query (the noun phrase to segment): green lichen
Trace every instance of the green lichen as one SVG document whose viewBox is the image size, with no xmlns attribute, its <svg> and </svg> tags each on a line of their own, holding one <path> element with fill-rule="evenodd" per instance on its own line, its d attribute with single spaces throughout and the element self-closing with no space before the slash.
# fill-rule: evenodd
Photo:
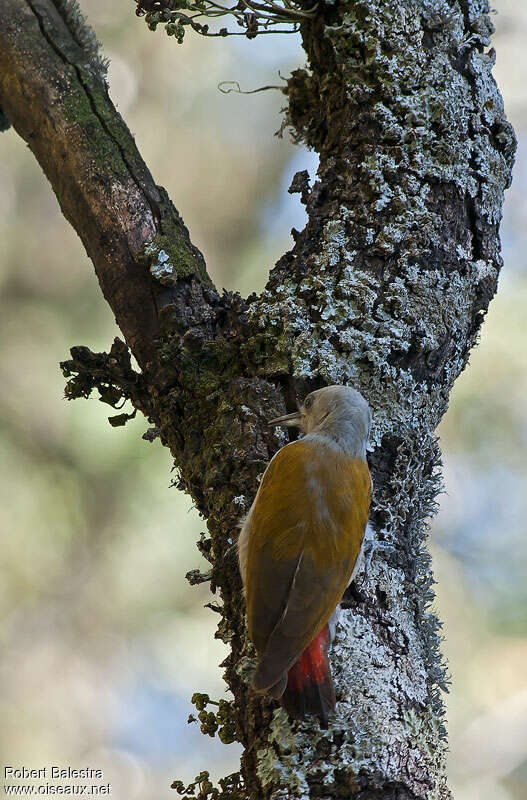
<svg viewBox="0 0 527 800">
<path fill-rule="evenodd" d="M 203 260 L 197 257 L 196 250 L 191 244 L 186 231 L 182 231 L 174 224 L 168 233 L 159 234 L 145 244 L 144 253 L 148 261 L 151 274 L 158 281 L 166 286 L 175 286 L 180 278 L 195 276 L 205 283 L 212 285 L 212 282 L 206 271 Z"/>
<path fill-rule="evenodd" d="M 257 774 L 260 782 L 265 789 L 280 780 L 282 772 L 280 769 L 280 763 L 274 750 L 271 746 L 257 751 Z"/>
<path fill-rule="evenodd" d="M 245 683 L 249 685 L 252 681 L 256 666 L 256 659 L 245 656 L 239 659 L 235 668 L 236 673 Z"/>
<path fill-rule="evenodd" d="M 298 796 L 307 791 L 306 775 L 301 765 L 299 755 L 299 742 L 297 734 L 293 730 L 290 719 L 284 709 L 280 708 L 274 711 L 269 729 L 268 740 L 271 746 L 259 749 L 257 755 L 257 774 L 264 788 L 276 784 L 283 789 L 287 788 Z"/>
<path fill-rule="evenodd" d="M 290 719 L 287 713 L 282 707 L 274 711 L 270 728 L 269 741 L 275 743 L 281 752 L 292 753 L 296 752 L 298 748 L 296 736 L 292 728 Z"/>
</svg>

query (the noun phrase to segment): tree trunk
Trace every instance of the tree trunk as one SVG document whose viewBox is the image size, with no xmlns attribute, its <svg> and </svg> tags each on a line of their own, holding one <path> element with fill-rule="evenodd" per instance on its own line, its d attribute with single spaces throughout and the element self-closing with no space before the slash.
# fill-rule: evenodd
<svg viewBox="0 0 527 800">
<path fill-rule="evenodd" d="M 307 207 L 309 222 L 273 270 L 263 294 L 245 299 L 215 290 L 176 210 L 153 181 L 128 131 L 110 101 L 84 25 L 67 0 L 0 0 L 0 106 L 17 131 L 27 142 L 50 180 L 67 220 L 75 227 L 92 259 L 105 296 L 142 371 L 132 372 L 127 348 L 116 341 L 109 356 L 77 347 L 64 365 L 70 398 L 98 389 L 106 403 L 128 396 L 154 425 L 152 430 L 173 453 L 184 488 L 207 519 L 208 532 L 198 544 L 212 564 L 211 586 L 223 599 L 218 634 L 231 647 L 224 674 L 235 699 L 215 716 L 202 710 L 203 727 L 244 745 L 240 783 L 233 779 L 225 790 L 225 798 L 333 798 L 446 800 L 445 735 L 441 694 L 445 681 L 437 619 L 430 610 L 433 580 L 425 544 L 426 528 L 440 485 L 439 454 L 434 432 L 446 408 L 453 382 L 465 366 L 496 285 L 501 262 L 498 230 L 504 189 L 509 185 L 515 142 L 493 77 L 488 0 L 344 0 L 324 6 L 301 30 L 310 70 L 296 70 L 287 84 L 289 104 L 286 121 L 296 136 L 321 153 L 318 179 L 312 188 L 302 173 L 293 181 Z M 276 704 L 253 696 L 248 683 L 254 653 L 245 632 L 244 605 L 233 543 L 269 458 L 286 440 L 284 433 L 267 430 L 266 419 L 293 409 L 296 397 L 328 383 L 351 383 L 370 401 L 374 422 L 369 459 L 375 488 L 371 520 L 377 537 L 395 547 L 381 552 L 347 595 L 332 655 L 339 704 L 326 732 L 315 719 L 293 724 Z"/>
</svg>

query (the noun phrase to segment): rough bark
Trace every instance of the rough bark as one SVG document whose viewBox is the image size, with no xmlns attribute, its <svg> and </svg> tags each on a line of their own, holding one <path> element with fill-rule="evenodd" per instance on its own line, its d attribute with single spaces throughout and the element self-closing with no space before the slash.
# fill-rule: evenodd
<svg viewBox="0 0 527 800">
<path fill-rule="evenodd" d="M 64 0 L 15 0 L 1 3 L 0 93 L 2 109 L 21 136 L 25 139 L 52 185 L 64 215 L 78 233 L 94 265 L 104 295 L 114 311 L 118 324 L 143 369 L 156 358 L 154 340 L 158 332 L 158 310 L 170 293 L 144 268 L 144 242 L 174 248 L 175 266 L 181 274 L 194 273 L 205 276 L 203 257 L 190 243 L 185 227 L 163 190 L 156 186 L 137 150 L 133 138 L 109 98 L 102 70 L 90 49 L 80 41 L 74 23 L 81 19 L 71 15 L 72 5 Z"/>
<path fill-rule="evenodd" d="M 235 735 L 243 744 L 242 787 L 229 796 L 260 798 L 447 799 L 444 765 L 445 746 L 441 696 L 446 677 L 439 650 L 438 622 L 430 610 L 433 580 L 425 544 L 427 518 L 433 513 L 439 485 L 439 453 L 433 432 L 446 409 L 453 382 L 464 367 L 496 285 L 501 262 L 498 230 L 503 194 L 510 181 L 515 141 L 492 76 L 488 0 L 346 0 L 327 6 L 301 30 L 310 68 L 295 72 L 288 83 L 287 124 L 321 155 L 318 179 L 312 188 L 297 176 L 310 219 L 303 233 L 295 234 L 295 247 L 276 264 L 263 295 L 246 299 L 215 291 L 176 211 L 150 177 L 125 126 L 111 103 L 98 70 L 60 0 L 0 0 L 0 106 L 34 153 L 92 259 L 104 294 L 143 373 L 133 374 L 125 347 L 115 344 L 109 356 L 77 348 L 63 369 L 70 375 L 69 396 L 85 394 L 97 386 L 107 402 L 126 395 L 148 416 L 179 467 L 180 486 L 191 493 L 209 528 L 199 545 L 212 564 L 212 587 L 223 599 L 218 635 L 231 645 L 224 672 L 236 702 L 222 707 L 219 721 L 202 715 L 205 727 L 218 725 L 225 741 Z M 347 598 L 332 658 L 340 703 L 327 732 L 314 720 L 291 724 L 282 710 L 253 696 L 247 685 L 253 654 L 245 634 L 243 597 L 233 547 L 238 522 L 250 504 L 260 475 L 286 435 L 266 429 L 265 420 L 294 406 L 295 397 L 327 383 L 351 383 L 368 398 L 375 418 L 370 459 L 375 492 L 372 519 L 377 537 L 395 546 L 375 559 L 369 574 Z"/>
</svg>

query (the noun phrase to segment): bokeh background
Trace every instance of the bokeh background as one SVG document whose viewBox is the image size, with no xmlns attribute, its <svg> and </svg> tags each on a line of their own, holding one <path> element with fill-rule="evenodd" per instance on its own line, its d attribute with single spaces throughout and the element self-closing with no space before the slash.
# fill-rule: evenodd
<svg viewBox="0 0 527 800">
<path fill-rule="evenodd" d="M 117 800 L 163 800 L 174 795 L 169 786 L 174 778 L 191 779 L 204 767 L 217 776 L 237 769 L 239 750 L 202 736 L 196 725 L 187 725 L 192 691 L 202 690 L 217 698 L 225 692 L 218 665 L 224 656 L 223 645 L 214 639 L 215 615 L 202 607 L 209 600 L 206 587 L 190 587 L 184 573 L 201 564 L 195 541 L 204 525 L 186 497 L 170 486 L 171 457 L 159 444 L 140 440 L 146 424 L 138 420 L 116 431 L 106 422 L 109 409 L 95 400 L 66 403 L 58 363 L 74 343 L 105 350 L 118 332 L 79 240 L 60 215 L 56 200 L 26 145 L 11 131 L 0 135 L 0 491 L 1 565 L 0 756 L 3 763 L 36 767 L 54 764 L 102 768 Z M 449 769 L 456 800 L 523 800 L 527 795 L 527 340 L 527 6 L 517 0 L 496 0 L 496 74 L 520 142 L 514 183 L 507 195 L 502 233 L 505 265 L 478 347 L 453 393 L 450 410 L 440 428 L 446 488 L 431 539 L 438 587 L 437 611 L 445 623 L 445 650 L 453 680 L 447 703 L 451 748 Z M 168 188 L 218 284 L 244 292 L 263 287 L 268 269 L 290 244 L 289 228 L 303 226 L 303 208 L 286 190 L 297 169 L 317 170 L 314 155 L 274 136 L 281 123 L 282 93 L 273 90 L 253 95 L 221 94 L 220 81 L 239 80 L 245 90 L 282 82 L 279 76 L 304 63 L 297 36 L 205 40 L 189 33 L 182 47 L 136 18 L 131 0 L 81 0 L 110 60 L 111 95 L 133 132 L 156 180 Z"/>
</svg>

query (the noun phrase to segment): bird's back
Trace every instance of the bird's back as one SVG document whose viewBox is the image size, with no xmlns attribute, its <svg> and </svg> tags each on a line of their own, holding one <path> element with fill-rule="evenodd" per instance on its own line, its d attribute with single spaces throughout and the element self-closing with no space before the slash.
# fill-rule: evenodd
<svg viewBox="0 0 527 800">
<path fill-rule="evenodd" d="M 343 594 L 360 551 L 370 503 L 370 477 L 366 462 L 360 458 L 353 458 L 331 443 L 325 443 L 323 437 L 308 437 L 287 445 L 273 458 L 266 472 L 242 533 L 245 539 L 240 546 L 241 565 L 247 596 L 247 616 L 249 633 L 264 664 L 270 662 L 263 682 L 288 669 L 313 638 L 323 629 Z M 246 551 L 243 561 L 242 548 Z"/>
</svg>

